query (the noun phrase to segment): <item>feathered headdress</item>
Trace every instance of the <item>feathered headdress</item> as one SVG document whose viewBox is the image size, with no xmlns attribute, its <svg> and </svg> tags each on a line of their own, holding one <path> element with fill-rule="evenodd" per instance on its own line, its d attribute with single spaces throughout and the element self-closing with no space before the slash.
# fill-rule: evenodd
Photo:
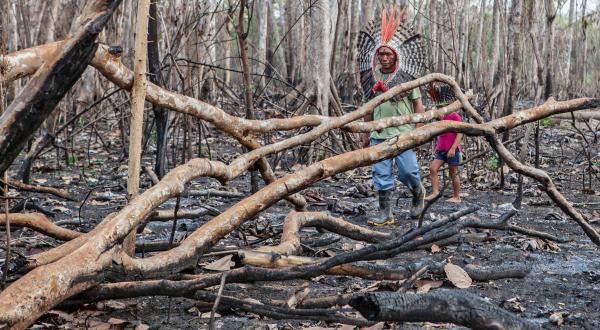
<svg viewBox="0 0 600 330">
<path fill-rule="evenodd" d="M 426 54 L 421 35 L 415 33 L 409 28 L 402 24 L 405 20 L 406 6 L 399 11 L 395 5 L 393 9 L 389 14 L 384 10 L 381 17 L 373 19 L 367 26 L 366 31 L 361 31 L 358 40 L 358 62 L 362 87 L 365 98 L 370 100 L 378 90 L 384 92 L 389 88 L 420 77 L 426 70 Z M 384 81 L 381 76 L 377 69 L 377 51 L 383 46 L 387 47 L 395 53 L 397 62 L 394 71 Z"/>
<path fill-rule="evenodd" d="M 431 107 L 444 106 L 449 104 L 455 101 L 456 97 L 453 90 L 451 86 L 444 82 L 435 81 L 429 83 L 426 88 L 427 95 L 423 101 L 426 107 Z"/>
</svg>

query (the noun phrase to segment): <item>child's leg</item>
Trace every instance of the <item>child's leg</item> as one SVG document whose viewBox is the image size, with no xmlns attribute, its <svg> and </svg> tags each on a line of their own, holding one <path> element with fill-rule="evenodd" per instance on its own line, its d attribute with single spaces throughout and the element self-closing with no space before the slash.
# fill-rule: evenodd
<svg viewBox="0 0 600 330">
<path fill-rule="evenodd" d="M 449 166 L 449 170 L 452 182 L 453 188 L 453 197 L 447 200 L 449 202 L 460 202 L 460 178 L 458 172 L 458 166 L 454 165 L 453 166 Z"/>
<path fill-rule="evenodd" d="M 424 198 L 427 201 L 434 199 L 439 193 L 439 183 L 438 172 L 440 168 L 444 163 L 444 161 L 439 159 L 436 159 L 431 162 L 430 167 L 430 175 L 432 186 L 432 193 Z"/>
</svg>

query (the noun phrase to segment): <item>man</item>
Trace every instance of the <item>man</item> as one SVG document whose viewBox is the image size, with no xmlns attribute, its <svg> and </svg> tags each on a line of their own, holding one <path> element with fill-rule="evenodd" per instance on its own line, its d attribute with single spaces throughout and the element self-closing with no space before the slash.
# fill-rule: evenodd
<svg viewBox="0 0 600 330">
<path fill-rule="evenodd" d="M 385 10 L 380 20 L 374 21 L 369 24 L 366 31 L 361 31 L 358 44 L 359 52 L 359 64 L 363 93 L 366 100 L 385 92 L 390 88 L 407 81 L 412 80 L 421 75 L 425 69 L 425 52 L 421 37 L 399 23 L 405 19 L 405 8 L 396 16 L 396 7 L 387 20 Z M 373 166 L 373 186 L 378 193 L 379 205 L 379 213 L 368 220 L 370 224 L 378 226 L 396 223 L 391 209 L 393 192 L 395 188 L 395 179 L 393 173 L 393 163 L 395 163 L 398 171 L 397 178 L 408 187 L 412 194 L 410 214 L 411 218 L 417 218 L 423 211 L 425 190 L 420 179 L 420 171 L 415 152 L 410 149 L 392 158 L 381 161 Z M 364 117 L 365 121 L 377 120 L 390 117 L 425 112 L 419 89 L 414 89 L 376 107 L 372 113 Z M 412 123 L 397 127 L 391 127 L 363 136 L 363 146 L 366 147 L 382 143 L 416 127 Z"/>
<path fill-rule="evenodd" d="M 397 175 L 399 180 L 410 189 L 413 195 L 410 216 L 414 218 L 418 217 L 423 209 L 425 191 L 420 179 L 420 170 L 416 155 L 413 150 L 408 150 L 393 158 L 381 161 L 373 166 L 373 184 L 379 198 L 379 211 L 377 215 L 369 220 L 370 224 L 377 226 L 387 225 L 396 223 L 391 209 L 393 192 L 395 188 L 395 180 L 393 174 L 393 163 L 395 162 L 398 171 Z M 364 117 L 365 121 L 379 120 L 384 118 L 424 112 L 424 109 L 419 89 L 413 89 L 408 97 L 404 97 L 396 102 L 390 101 L 384 103 L 375 108 L 373 112 Z M 363 146 L 376 145 L 414 128 L 414 124 L 406 124 L 401 126 L 387 128 L 370 134 L 365 134 L 363 138 Z M 388 47 L 383 46 L 378 49 L 376 55 L 380 65 L 378 70 L 381 75 L 381 81 L 385 81 L 388 76 L 396 70 L 397 57 L 394 51 Z"/>
</svg>

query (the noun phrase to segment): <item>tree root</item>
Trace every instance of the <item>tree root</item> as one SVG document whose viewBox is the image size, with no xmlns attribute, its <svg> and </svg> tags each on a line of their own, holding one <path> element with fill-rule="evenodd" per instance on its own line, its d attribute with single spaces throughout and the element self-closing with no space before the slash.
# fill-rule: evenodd
<svg viewBox="0 0 600 330">
<path fill-rule="evenodd" d="M 367 320 L 378 321 L 423 322 L 447 322 L 465 326 L 475 329 L 487 329 L 491 330 L 508 329 L 514 330 L 521 329 L 539 329 L 535 325 L 507 311 L 493 305 L 479 297 L 463 291 L 443 290 L 438 290 L 431 293 L 423 294 L 373 293 L 358 295 L 350 299 L 350 305 L 358 310 Z"/>
</svg>

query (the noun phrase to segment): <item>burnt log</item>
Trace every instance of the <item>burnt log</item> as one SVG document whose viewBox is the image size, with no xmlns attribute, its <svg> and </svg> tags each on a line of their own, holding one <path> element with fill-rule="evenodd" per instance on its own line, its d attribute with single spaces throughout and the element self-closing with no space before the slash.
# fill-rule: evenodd
<svg viewBox="0 0 600 330">
<path fill-rule="evenodd" d="M 494 305 L 475 295 L 469 293 L 449 290 L 441 290 L 426 294 L 402 294 L 385 292 L 379 293 L 368 293 L 354 296 L 349 304 L 356 309 L 367 319 L 373 321 L 425 322 L 436 322 L 453 323 L 475 329 L 484 329 L 494 330 L 509 329 L 513 330 L 524 329 L 538 329 L 539 327 L 509 312 Z"/>
</svg>

